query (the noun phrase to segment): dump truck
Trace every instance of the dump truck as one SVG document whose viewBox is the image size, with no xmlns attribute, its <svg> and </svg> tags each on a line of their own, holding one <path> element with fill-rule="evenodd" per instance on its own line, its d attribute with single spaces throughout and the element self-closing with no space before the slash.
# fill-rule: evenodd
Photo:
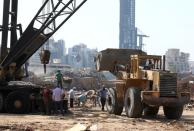
<svg viewBox="0 0 194 131">
<path fill-rule="evenodd" d="M 67 22 L 87 0 L 45 0 L 36 14 L 32 19 L 27 27 L 23 32 L 22 28 L 22 24 L 18 23 L 17 19 L 18 13 L 18 0 L 3 0 L 3 21 L 1 26 L 0 24 L 0 32 L 2 35 L 1 39 L 0 58 L 0 112 L 17 113 L 27 113 L 34 108 L 40 108 L 41 105 L 40 100 L 40 94 L 42 87 L 29 82 L 22 81 L 23 77 L 27 76 L 27 61 L 37 50 L 43 46 L 48 39 L 66 22 Z M 46 66 L 49 62 L 50 52 L 42 48 L 40 54 L 41 62 L 44 66 L 45 71 L 46 73 Z M 42 14 L 49 5 L 52 9 L 47 14 Z M 25 19 L 25 17 L 22 18 Z"/>
<path fill-rule="evenodd" d="M 165 70 L 165 55 L 164 57 L 156 55 L 148 55 L 144 52 L 140 50 L 132 49 L 107 49 L 98 53 L 95 59 L 96 63 L 96 67 L 98 71 L 108 71 L 114 75 L 116 79 L 110 80 L 104 80 L 103 83 L 109 87 L 107 90 L 108 92 L 106 106 L 108 112 L 112 114 L 121 115 L 124 107 L 127 116 L 133 118 L 137 118 L 142 116 L 143 114 L 147 116 L 156 116 L 159 110 L 159 106 L 163 106 L 164 115 L 169 119 L 179 119 L 182 115 L 184 105 L 189 102 L 190 98 L 190 92 L 186 90 L 181 90 L 183 91 L 177 89 L 177 74 L 169 71 Z"/>
</svg>

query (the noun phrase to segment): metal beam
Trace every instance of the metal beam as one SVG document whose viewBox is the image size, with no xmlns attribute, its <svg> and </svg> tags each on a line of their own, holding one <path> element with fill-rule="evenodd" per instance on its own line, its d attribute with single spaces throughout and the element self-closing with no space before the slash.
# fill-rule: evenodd
<svg viewBox="0 0 194 131">
<path fill-rule="evenodd" d="M 10 0 L 4 0 L 3 13 L 3 20 L 2 24 L 3 22 L 2 29 L 2 35 L 1 48 L 0 61 L 4 61 L 2 60 L 6 57 L 7 53 L 7 48 L 8 38 L 8 34 L 9 26 L 8 28 L 9 22 L 9 14 Z"/>
<path fill-rule="evenodd" d="M 10 40 L 11 44 L 10 42 L 10 48 L 12 48 L 14 44 L 17 40 L 17 30 L 16 32 L 17 28 L 17 16 L 18 4 L 18 0 L 12 0 L 11 4 L 12 2 L 11 15 L 11 35 Z"/>
<path fill-rule="evenodd" d="M 10 63 L 14 62 L 17 63 L 17 69 L 18 69 L 36 52 L 52 35 L 69 19 L 84 3 L 88 0 L 69 0 L 64 6 L 63 0 L 58 0 L 54 7 L 48 16 L 42 16 L 41 12 L 46 5 L 49 0 L 46 0 L 42 7 L 40 8 L 38 12 L 32 20 L 29 25 L 20 38 L 14 46 L 10 51 L 7 57 L 3 60 L 1 64 L 5 69 Z M 42 24 L 39 28 L 34 28 L 35 22 L 39 22 L 42 17 L 47 17 L 46 19 Z M 44 33 L 46 29 L 50 27 L 50 26 L 54 21 L 56 24 L 57 25 L 53 27 L 54 29 L 50 32 L 47 34 Z M 62 15 L 62 14 L 67 11 L 69 11 L 69 14 Z M 80 3 L 76 3 L 75 5 L 75 1 L 80 1 Z M 60 22 L 59 22 L 55 20 L 60 19 Z M 69 10 L 70 7 L 73 10 Z M 74 6 L 71 5 L 73 4 Z"/>
</svg>

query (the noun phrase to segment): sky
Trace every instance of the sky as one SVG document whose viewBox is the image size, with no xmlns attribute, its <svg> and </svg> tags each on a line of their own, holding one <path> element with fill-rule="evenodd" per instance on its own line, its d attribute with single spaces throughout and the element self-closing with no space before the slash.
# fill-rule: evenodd
<svg viewBox="0 0 194 131">
<path fill-rule="evenodd" d="M 193 10 L 194 0 L 136 0 L 136 25 L 142 32 L 151 37 L 143 39 L 145 44 L 144 49 L 149 54 L 164 55 L 168 48 L 179 48 L 183 52 L 190 53 L 190 60 L 194 60 L 194 45 L 194 38 L 193 40 L 194 32 L 194 21 Z M 86 44 L 90 48 L 98 48 L 99 51 L 108 48 L 119 48 L 119 0 L 88 0 L 63 26 L 63 27 L 59 29 L 53 37 L 56 40 L 60 39 L 64 39 L 67 47 L 71 47 L 76 44 L 82 43 Z M 24 30 L 37 11 L 41 5 L 41 0 L 19 0 L 19 15 L 18 22 L 22 24 Z M 0 25 L 2 22 L 2 8 L 3 0 L 0 0 Z"/>
</svg>

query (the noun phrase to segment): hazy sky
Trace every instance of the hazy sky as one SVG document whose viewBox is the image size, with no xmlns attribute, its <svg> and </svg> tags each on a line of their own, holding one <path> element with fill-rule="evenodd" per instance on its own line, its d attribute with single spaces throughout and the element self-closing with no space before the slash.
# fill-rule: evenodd
<svg viewBox="0 0 194 131">
<path fill-rule="evenodd" d="M 144 49 L 150 54 L 163 55 L 168 48 L 180 48 L 182 52 L 187 52 L 191 54 L 191 60 L 194 60 L 194 38 L 194 15 L 193 17 L 194 8 L 193 10 L 194 0 L 136 0 L 136 25 L 141 31 L 150 36 L 144 40 L 145 45 Z M 68 21 L 64 25 L 54 36 L 55 39 L 64 39 L 67 47 L 71 47 L 76 44 L 81 43 L 85 43 L 90 48 L 98 48 L 98 50 L 109 48 L 119 48 L 119 0 L 88 0 L 78 12 Z M 19 17 L 18 21 L 23 24 L 23 28 L 25 28 L 39 8 L 42 0 L 19 0 Z M 3 0 L 0 0 L 0 5 L 1 15 L 2 15 L 2 8 Z M 2 16 L 0 17 L 0 21 L 2 24 Z"/>
</svg>

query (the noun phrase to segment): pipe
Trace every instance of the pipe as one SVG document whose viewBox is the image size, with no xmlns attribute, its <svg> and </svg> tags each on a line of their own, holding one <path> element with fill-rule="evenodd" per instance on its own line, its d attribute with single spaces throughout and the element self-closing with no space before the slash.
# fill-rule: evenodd
<svg viewBox="0 0 194 131">
<path fill-rule="evenodd" d="M 165 69 L 166 57 L 167 56 L 163 55 L 163 71 L 165 71 Z"/>
</svg>

